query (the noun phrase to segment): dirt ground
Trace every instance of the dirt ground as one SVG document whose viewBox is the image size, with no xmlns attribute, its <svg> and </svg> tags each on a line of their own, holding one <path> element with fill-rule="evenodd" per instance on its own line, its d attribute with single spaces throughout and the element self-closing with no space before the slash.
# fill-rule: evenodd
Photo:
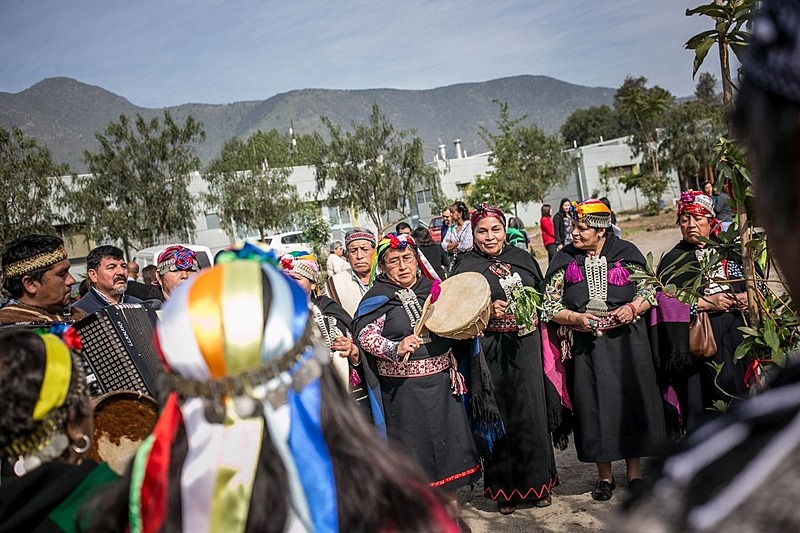
<svg viewBox="0 0 800 533">
<path fill-rule="evenodd" d="M 495 503 L 483 497 L 483 486 L 481 482 L 472 488 L 466 487 L 457 492 L 464 519 L 475 533 L 504 532 L 529 532 L 574 533 L 588 531 L 605 531 L 608 518 L 616 507 L 626 499 L 628 492 L 625 480 L 624 461 L 615 462 L 613 466 L 617 487 L 611 500 L 604 502 L 593 501 L 590 495 L 596 480 L 596 471 L 593 464 L 582 463 L 577 460 L 574 447 L 570 446 L 566 451 L 556 451 L 556 460 L 562 485 L 554 489 L 552 506 L 546 508 L 520 507 L 511 515 L 499 515 Z M 635 243 L 645 255 L 652 251 L 656 265 L 663 253 L 671 249 L 680 239 L 680 233 L 675 224 L 675 211 L 656 217 L 645 217 L 627 220 L 622 216 L 619 222 L 624 238 Z M 537 257 L 544 272 L 547 265 L 546 253 L 541 246 L 541 238 L 538 231 L 530 237 L 540 244 Z M 649 474 L 648 463 L 643 461 L 643 471 L 646 478 Z"/>
</svg>

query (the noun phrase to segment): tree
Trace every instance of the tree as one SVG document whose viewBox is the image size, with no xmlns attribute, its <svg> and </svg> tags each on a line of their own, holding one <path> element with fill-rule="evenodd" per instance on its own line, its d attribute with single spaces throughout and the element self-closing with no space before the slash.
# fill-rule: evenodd
<svg viewBox="0 0 800 533">
<path fill-rule="evenodd" d="M 570 158 L 561 145 L 561 141 L 556 136 L 548 135 L 535 125 L 525 126 L 521 124 L 527 117 L 511 119 L 509 113 L 507 104 L 494 100 L 500 106 L 499 119 L 495 122 L 499 133 L 492 133 L 482 126 L 479 133 L 493 154 L 492 164 L 494 169 L 486 176 L 512 197 L 516 215 L 516 204 L 535 201 L 542 202 L 554 185 L 565 183 L 571 170 Z"/>
<path fill-rule="evenodd" d="M 372 108 L 368 124 L 351 124 L 352 132 L 345 132 L 327 117 L 321 117 L 327 128 L 330 138 L 317 165 L 317 190 L 322 191 L 329 187 L 328 198 L 331 204 L 353 208 L 366 212 L 377 228 L 382 228 L 390 211 L 398 212 L 404 217 L 409 216 L 415 192 L 422 190 L 437 191 L 440 187 L 439 171 L 434 167 L 425 164 L 422 141 L 414 131 L 396 130 L 375 103 Z"/>
<path fill-rule="evenodd" d="M 718 45 L 722 79 L 723 99 L 726 110 L 730 113 L 733 109 L 733 91 L 735 87 L 730 70 L 730 51 L 735 54 L 739 62 L 743 61 L 746 47 L 748 34 L 746 27 L 751 17 L 752 11 L 755 5 L 755 0 L 714 0 L 713 2 L 691 9 L 686 9 L 686 16 L 699 15 L 713 19 L 714 29 L 705 31 L 690 38 L 684 47 L 695 51 L 692 73 L 694 77 L 702 65 L 709 51 L 714 44 Z"/>
<path fill-rule="evenodd" d="M 714 181 L 712 164 L 714 159 L 713 148 L 718 138 L 726 132 L 725 115 L 721 97 L 715 91 L 717 80 L 712 74 L 702 73 L 698 81 L 694 98 L 677 106 L 670 115 L 662 132 L 662 146 L 669 166 L 677 171 L 683 189 L 693 188 L 701 191 L 703 181 Z"/>
<path fill-rule="evenodd" d="M 686 10 L 686 16 L 700 15 L 710 18 L 714 28 L 703 32 L 690 38 L 685 44 L 685 48 L 696 51 L 693 66 L 693 77 L 703 64 L 708 52 L 715 43 L 718 47 L 722 82 L 724 108 L 729 119 L 733 113 L 733 92 L 735 88 L 730 68 L 730 52 L 734 53 L 739 61 L 742 62 L 748 35 L 747 27 L 756 5 L 756 0 L 715 0 L 710 3 Z M 732 129 L 729 121 L 727 138 L 720 138 L 719 143 L 720 152 L 717 156 L 722 172 L 727 178 L 720 181 L 717 190 L 725 183 L 730 183 L 737 216 L 745 276 L 747 280 L 748 308 L 751 322 L 754 328 L 759 328 L 762 313 L 758 305 L 757 292 L 755 281 L 756 272 L 751 250 L 759 245 L 751 245 L 752 222 L 747 209 L 746 196 L 752 193 L 744 159 L 737 156 L 742 153 L 736 143 L 730 141 Z M 730 169 L 744 169 L 744 172 Z"/>
<path fill-rule="evenodd" d="M 187 240 L 194 227 L 194 214 L 195 198 L 188 190 L 192 172 L 200 169 L 200 163 L 194 144 L 206 139 L 202 125 L 189 116 L 183 125 L 176 123 L 169 112 L 165 111 L 162 123 L 157 117 L 149 121 L 137 114 L 133 122 L 125 115 L 108 125 L 104 133 L 95 133 L 100 145 L 99 153 L 84 151 L 84 158 L 90 171 L 90 175 L 74 176 L 72 185 L 59 202 L 68 210 L 70 219 L 87 224 L 90 238 L 120 240 L 128 253 L 131 247 L 139 249 L 158 244 L 165 244 L 172 239 Z"/>
<path fill-rule="evenodd" d="M 601 138 L 606 139 L 611 139 L 629 135 L 630 133 L 616 111 L 607 105 L 575 110 L 569 115 L 559 130 L 564 141 L 569 147 L 573 147 L 573 141 L 579 146 L 599 142 Z"/>
<path fill-rule="evenodd" d="M 665 125 L 670 111 L 674 104 L 674 97 L 666 90 L 658 86 L 647 87 L 647 79 L 643 77 L 636 78 L 628 77 L 614 95 L 614 104 L 617 111 L 636 125 L 629 143 L 634 156 L 642 155 L 642 175 L 639 181 L 639 188 L 654 206 L 657 214 L 660 210 L 661 197 L 668 187 L 669 179 L 665 174 L 668 164 L 664 159 L 657 130 Z"/>
<path fill-rule="evenodd" d="M 268 133 L 257 131 L 245 141 L 235 137 L 225 143 L 219 156 L 212 161 L 203 177 L 208 185 L 208 193 L 203 197 L 209 206 L 217 209 L 221 227 L 233 236 L 252 230 L 258 231 L 262 240 L 269 232 L 293 229 L 295 221 L 293 214 L 297 211 L 301 203 L 296 187 L 288 182 L 291 171 L 289 165 L 291 144 L 274 130 Z"/>
<path fill-rule="evenodd" d="M 50 152 L 46 147 L 38 146 L 34 139 L 26 137 L 19 128 L 14 127 L 9 131 L 0 126 L 0 196 L 0 244 L 4 245 L 16 238 L 33 233 L 53 233 L 52 201 L 54 190 L 62 188 L 60 177 L 69 172 L 67 166 L 53 163 Z"/>
<path fill-rule="evenodd" d="M 469 189 L 469 193 L 466 199 L 467 205 L 476 205 L 483 202 L 496 206 L 507 212 L 513 208 L 515 202 L 513 197 L 509 192 L 505 183 L 500 182 L 496 176 L 477 176 L 474 182 Z"/>
<path fill-rule="evenodd" d="M 323 217 L 321 213 L 320 207 L 317 202 L 304 202 L 297 212 L 297 227 L 302 228 L 303 234 L 305 241 L 311 244 L 312 250 L 317 257 L 321 265 L 325 266 L 328 251 L 327 247 L 330 243 L 330 238 L 331 232 L 329 224 Z"/>
</svg>

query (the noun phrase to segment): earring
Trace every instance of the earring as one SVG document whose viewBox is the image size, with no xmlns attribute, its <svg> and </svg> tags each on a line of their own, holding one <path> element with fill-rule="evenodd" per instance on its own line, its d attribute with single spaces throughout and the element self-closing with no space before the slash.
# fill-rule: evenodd
<svg viewBox="0 0 800 533">
<path fill-rule="evenodd" d="M 83 434 L 78 438 L 83 440 L 84 444 L 80 447 L 75 444 L 71 446 L 73 451 L 78 454 L 83 454 L 87 452 L 90 448 L 92 443 L 91 439 L 88 435 Z"/>
</svg>

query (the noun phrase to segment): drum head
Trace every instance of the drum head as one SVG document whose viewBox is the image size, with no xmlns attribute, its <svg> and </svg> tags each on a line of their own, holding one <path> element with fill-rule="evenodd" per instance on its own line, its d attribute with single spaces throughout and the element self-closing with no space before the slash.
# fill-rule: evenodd
<svg viewBox="0 0 800 533">
<path fill-rule="evenodd" d="M 120 475 L 124 475 L 141 442 L 152 432 L 158 417 L 158 409 L 157 402 L 149 396 L 133 391 L 114 391 L 92 399 L 94 410 L 94 432 L 92 446 L 87 456 L 97 461 L 106 461 L 111 469 Z"/>
<path fill-rule="evenodd" d="M 435 334 L 446 337 L 453 333 L 464 330 L 477 320 L 491 303 L 491 290 L 487 280 L 482 274 L 474 272 L 464 272 L 451 277 L 441 283 L 441 294 L 434 304 L 432 314 L 426 324 L 427 328 Z"/>
</svg>

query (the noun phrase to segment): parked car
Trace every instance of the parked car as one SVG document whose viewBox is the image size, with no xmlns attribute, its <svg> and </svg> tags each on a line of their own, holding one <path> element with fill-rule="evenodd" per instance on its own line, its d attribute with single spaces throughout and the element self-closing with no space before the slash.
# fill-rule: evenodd
<svg viewBox="0 0 800 533">
<path fill-rule="evenodd" d="M 436 243 L 441 243 L 442 237 L 442 229 L 444 225 L 443 218 L 440 216 L 434 216 L 431 220 L 428 226 L 428 230 L 431 237 Z"/>
<path fill-rule="evenodd" d="M 312 247 L 301 231 L 294 231 L 292 232 L 281 233 L 266 237 L 261 241 L 259 238 L 258 242 L 262 242 L 269 249 L 273 250 L 279 257 L 289 252 L 298 251 L 311 251 Z"/>
<path fill-rule="evenodd" d="M 157 260 L 162 251 L 173 244 L 159 245 L 139 250 L 135 255 L 135 262 L 142 268 L 150 265 L 157 264 Z M 180 244 L 180 245 L 192 250 L 196 253 L 197 260 L 200 268 L 203 269 L 213 266 L 214 262 L 214 256 L 209 247 L 195 244 Z"/>
</svg>

